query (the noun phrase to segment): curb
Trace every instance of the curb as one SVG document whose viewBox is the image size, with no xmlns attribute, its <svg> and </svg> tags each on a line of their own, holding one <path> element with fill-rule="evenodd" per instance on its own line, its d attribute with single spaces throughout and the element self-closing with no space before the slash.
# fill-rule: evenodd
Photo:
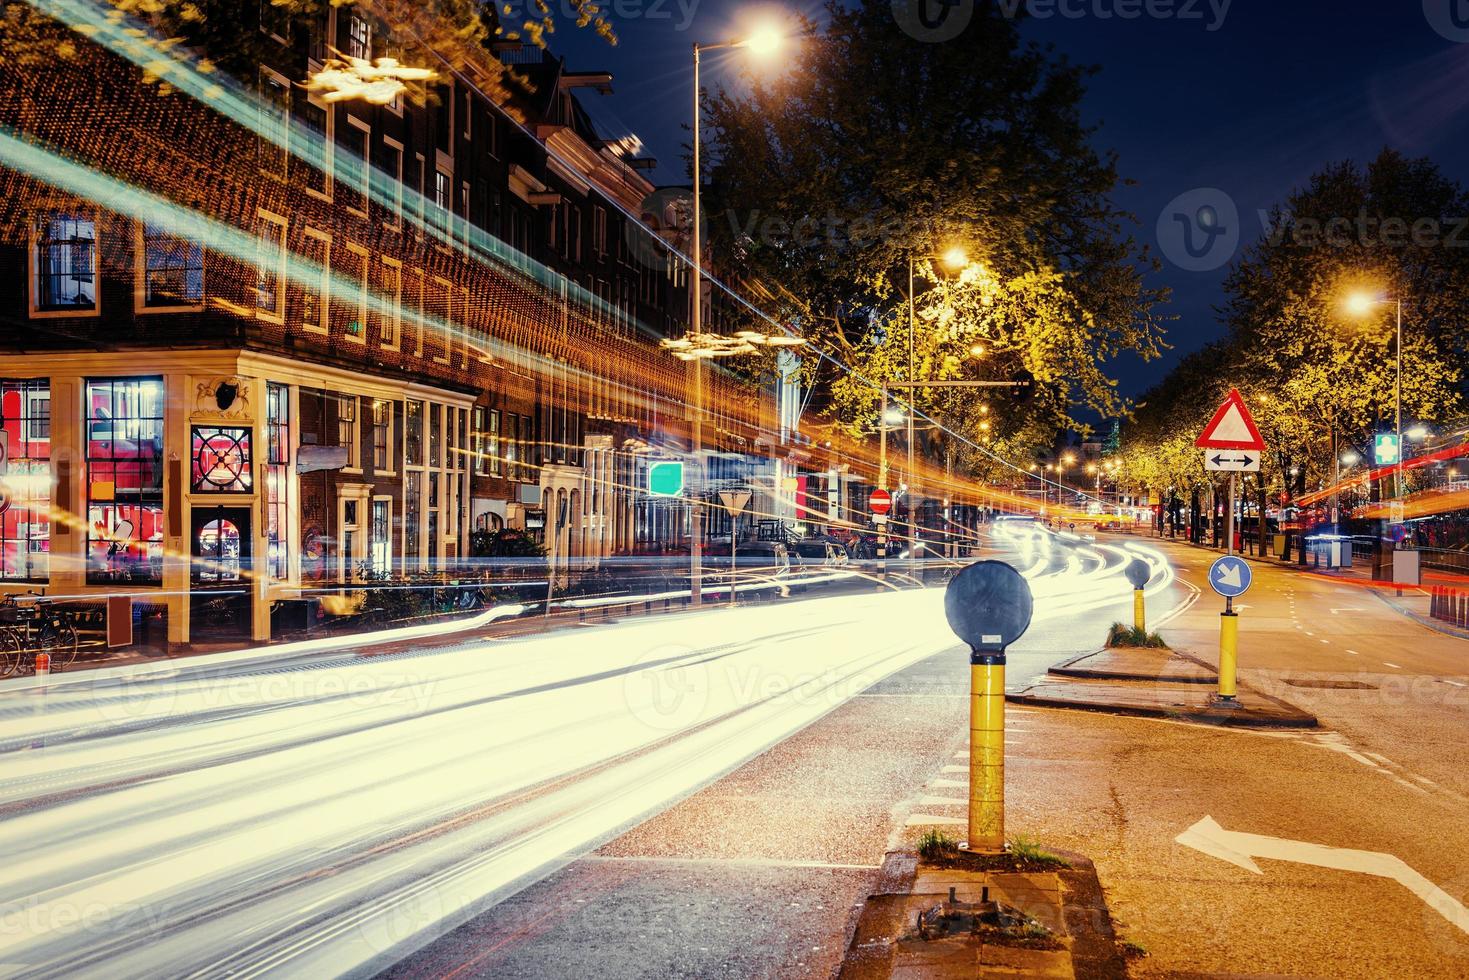
<svg viewBox="0 0 1469 980">
<path fill-rule="evenodd" d="M 1029 706 L 1185 721 L 1222 727 L 1273 729 L 1311 729 L 1319 727 L 1319 719 L 1290 706 L 1293 714 L 1287 717 L 1271 717 L 1241 713 L 1241 709 L 1211 709 L 1191 710 L 1054 698 L 1020 692 L 1006 695 L 1007 702 Z M 1278 704 L 1285 705 L 1268 696 L 1251 691 L 1256 697 Z"/>
<path fill-rule="evenodd" d="M 1428 616 L 1424 616 L 1395 602 L 1381 591 L 1372 588 L 1371 593 L 1395 612 L 1408 618 L 1426 628 L 1444 635 L 1462 639 L 1469 639 L 1469 630 L 1462 630 Z"/>
<path fill-rule="evenodd" d="M 1117 944 L 1117 936 L 1094 863 L 1082 854 L 1058 849 L 1053 851 L 1072 865 L 1055 872 L 1062 882 L 1062 913 L 1070 943 L 1073 976 L 1090 980 L 1127 980 L 1126 960 Z M 893 942 L 869 939 L 891 929 L 900 921 L 895 915 L 895 907 L 911 896 L 919 861 L 915 851 L 893 851 L 886 854 L 871 893 L 864 904 L 838 972 L 838 980 L 884 980 L 892 976 Z"/>
<path fill-rule="evenodd" d="M 1217 682 L 1217 678 L 1192 677 L 1170 677 L 1122 672 L 1114 672 L 1084 668 L 1076 668 L 1071 665 L 1101 653 L 1107 652 L 1109 648 L 1105 648 L 1067 660 L 1049 668 L 1047 673 L 1058 676 L 1079 679 L 1156 683 L 1213 684 Z M 1193 663 L 1200 663 L 1192 657 L 1185 654 L 1178 654 Z M 1170 648 L 1169 653 L 1179 653 Z"/>
</svg>

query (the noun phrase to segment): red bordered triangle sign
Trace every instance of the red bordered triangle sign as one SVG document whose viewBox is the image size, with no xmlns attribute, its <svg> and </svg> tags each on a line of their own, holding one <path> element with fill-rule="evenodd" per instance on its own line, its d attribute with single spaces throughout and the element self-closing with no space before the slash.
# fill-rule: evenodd
<svg viewBox="0 0 1469 980">
<path fill-rule="evenodd" d="M 1239 391 L 1232 389 L 1223 405 L 1219 408 L 1196 442 L 1197 447 L 1207 449 L 1261 451 L 1265 450 L 1265 443 Z"/>
</svg>

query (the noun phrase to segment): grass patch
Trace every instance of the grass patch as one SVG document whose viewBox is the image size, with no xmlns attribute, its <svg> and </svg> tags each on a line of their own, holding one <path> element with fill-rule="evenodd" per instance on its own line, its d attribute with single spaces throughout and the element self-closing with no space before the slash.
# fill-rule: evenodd
<svg viewBox="0 0 1469 980">
<path fill-rule="evenodd" d="M 952 838 L 941 830 L 930 828 L 920 837 L 918 843 L 918 851 L 921 857 L 930 861 L 958 854 L 958 841 Z"/>
<path fill-rule="evenodd" d="M 1114 648 L 1142 648 L 1167 649 L 1167 644 L 1157 632 L 1149 633 L 1136 627 L 1128 627 L 1119 622 L 1113 624 L 1108 635 L 1107 646 Z"/>
<path fill-rule="evenodd" d="M 1008 842 L 1011 854 L 1018 860 L 1028 865 L 1059 867 L 1070 867 L 1069 862 L 1057 855 L 1044 849 L 1038 840 L 1025 835 L 1017 835 Z"/>
<path fill-rule="evenodd" d="M 1121 940 L 1118 944 L 1120 950 L 1125 959 L 1139 959 L 1147 957 L 1150 954 L 1146 947 L 1139 943 L 1129 940 Z"/>
</svg>

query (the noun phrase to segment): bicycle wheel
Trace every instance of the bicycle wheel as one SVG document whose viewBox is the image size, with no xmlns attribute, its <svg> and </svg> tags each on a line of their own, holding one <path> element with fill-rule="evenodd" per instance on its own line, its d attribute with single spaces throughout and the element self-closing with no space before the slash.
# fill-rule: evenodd
<svg viewBox="0 0 1469 980">
<path fill-rule="evenodd" d="M 39 630 L 37 636 L 37 654 L 44 652 L 50 654 L 50 668 L 52 672 L 59 672 L 70 666 L 75 658 L 78 645 L 78 638 L 74 625 L 64 620 L 48 620 Z"/>
<path fill-rule="evenodd" d="M 14 629 L 6 628 L 0 631 L 0 677 L 7 677 L 17 672 L 21 663 L 21 642 Z"/>
</svg>

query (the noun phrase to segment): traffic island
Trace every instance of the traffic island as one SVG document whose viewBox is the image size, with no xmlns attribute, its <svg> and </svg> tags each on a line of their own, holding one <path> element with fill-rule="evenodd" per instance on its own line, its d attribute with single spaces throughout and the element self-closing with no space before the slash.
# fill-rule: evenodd
<svg viewBox="0 0 1469 980">
<path fill-rule="evenodd" d="M 1218 672 L 1205 662 L 1183 652 L 1162 648 L 1123 647 L 1108 648 L 1058 664 L 1044 677 L 1018 693 L 1007 694 L 1007 701 L 1028 706 L 1072 709 L 1170 719 L 1225 726 L 1260 728 L 1318 728 L 1316 716 L 1240 682 L 1234 702 L 1221 702 L 1216 696 Z"/>
<path fill-rule="evenodd" d="M 1093 864 L 1082 855 L 1060 851 L 1037 858 L 1016 847 L 1006 854 L 985 856 L 962 851 L 951 844 L 936 850 L 890 852 L 879 880 L 891 890 L 871 896 L 864 907 L 839 975 L 844 980 L 967 978 L 981 976 L 1125 978 L 1125 957 L 1117 942 Z"/>
</svg>

